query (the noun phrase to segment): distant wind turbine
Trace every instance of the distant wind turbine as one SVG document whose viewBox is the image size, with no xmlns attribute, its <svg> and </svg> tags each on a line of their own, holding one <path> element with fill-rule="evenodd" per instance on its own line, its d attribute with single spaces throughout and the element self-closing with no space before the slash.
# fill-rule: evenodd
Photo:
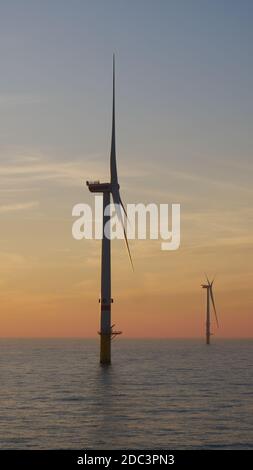
<svg viewBox="0 0 253 470">
<path fill-rule="evenodd" d="M 217 313 L 214 299 L 213 290 L 213 285 L 214 279 L 210 282 L 207 276 L 206 274 L 207 284 L 202 284 L 202 288 L 203 288 L 207 290 L 207 300 L 206 321 L 206 344 L 209 345 L 210 343 L 210 337 L 212 334 L 210 328 L 211 328 L 210 307 L 210 297 L 212 303 L 216 321 L 217 327 L 219 327 L 219 325 Z"/>
<path fill-rule="evenodd" d="M 133 265 L 125 229 L 121 209 L 126 213 L 123 203 L 120 196 L 117 172 L 116 155 L 115 128 L 115 58 L 113 54 L 113 92 L 112 115 L 112 133 L 111 142 L 110 165 L 110 174 L 111 178 L 110 183 L 100 183 L 99 181 L 91 182 L 86 182 L 90 192 L 103 194 L 103 228 L 102 251 L 101 274 L 101 296 L 100 300 L 101 308 L 101 316 L 100 343 L 100 364 L 110 364 L 111 360 L 111 339 L 122 332 L 112 330 L 114 325 L 111 325 L 111 304 L 113 300 L 111 297 L 111 246 L 110 239 L 105 236 L 105 224 L 108 231 L 110 227 L 110 216 L 105 213 L 105 209 L 110 205 L 110 195 L 112 197 L 116 212 L 124 232 L 124 236 L 129 257 L 132 267 Z"/>
</svg>

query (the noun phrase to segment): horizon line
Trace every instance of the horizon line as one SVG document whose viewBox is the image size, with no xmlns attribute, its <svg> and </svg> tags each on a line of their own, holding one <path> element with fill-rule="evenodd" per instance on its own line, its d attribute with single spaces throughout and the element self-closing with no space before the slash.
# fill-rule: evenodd
<svg viewBox="0 0 253 470">
<path fill-rule="evenodd" d="M 92 340 L 99 339 L 99 336 L 0 336 L 0 340 L 9 339 L 71 339 L 76 339 L 85 340 L 89 339 Z M 125 336 L 120 339 L 135 340 L 204 340 L 203 336 L 181 337 L 153 337 L 149 336 L 145 337 L 139 337 Z M 245 336 L 217 337 L 216 340 L 232 340 L 232 339 L 236 340 L 238 339 L 253 340 L 253 335 L 251 336 Z"/>
</svg>

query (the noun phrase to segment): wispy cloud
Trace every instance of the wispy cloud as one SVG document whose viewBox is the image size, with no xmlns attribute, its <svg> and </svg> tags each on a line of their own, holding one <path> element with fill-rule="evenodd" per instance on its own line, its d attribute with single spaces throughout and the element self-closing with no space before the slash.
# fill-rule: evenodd
<svg viewBox="0 0 253 470">
<path fill-rule="evenodd" d="M 27 93 L 1 93 L 0 96 L 0 105 L 8 106 L 9 105 L 24 105 L 37 104 L 41 103 L 44 99 L 43 100 L 41 96 Z"/>
<path fill-rule="evenodd" d="M 89 158 L 87 157 L 82 160 L 67 162 L 62 161 L 58 162 L 54 160 L 51 161 L 45 158 L 41 161 L 35 158 L 29 157 L 18 163 L 16 159 L 10 163 L 1 165 L 0 170 L 1 175 L 4 179 L 5 184 L 10 184 L 18 181 L 19 183 L 39 181 L 57 181 L 62 184 L 80 185 L 80 179 L 84 179 L 101 175 L 101 178 L 105 178 L 107 173 L 105 165 L 100 165 L 100 162 L 95 158 Z"/>
<path fill-rule="evenodd" d="M 38 201 L 31 201 L 29 202 L 19 203 L 13 204 L 9 204 L 0 206 L 0 213 L 6 213 L 16 211 L 24 210 L 28 210 L 37 206 L 38 206 Z"/>
</svg>

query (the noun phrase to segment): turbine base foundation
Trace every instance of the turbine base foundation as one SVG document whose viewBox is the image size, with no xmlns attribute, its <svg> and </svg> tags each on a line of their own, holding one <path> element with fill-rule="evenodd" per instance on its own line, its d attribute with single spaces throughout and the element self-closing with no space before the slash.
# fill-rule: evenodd
<svg viewBox="0 0 253 470">
<path fill-rule="evenodd" d="M 100 337 L 100 363 L 103 364 L 110 364 L 111 362 L 111 334 L 101 334 Z"/>
</svg>

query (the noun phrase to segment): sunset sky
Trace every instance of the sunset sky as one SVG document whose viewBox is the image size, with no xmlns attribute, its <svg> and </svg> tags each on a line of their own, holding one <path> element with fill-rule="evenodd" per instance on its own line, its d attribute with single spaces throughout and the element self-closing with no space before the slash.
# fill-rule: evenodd
<svg viewBox="0 0 253 470">
<path fill-rule="evenodd" d="M 0 1 L 0 310 L 0 336 L 68 336 L 95 337 L 99 326 L 100 256 L 101 243 L 97 241 L 77 241 L 72 239 L 72 206 L 81 202 L 94 204 L 94 197 L 84 185 L 87 178 L 108 181 L 111 123 L 112 77 L 112 53 L 116 53 L 116 123 L 118 170 L 124 203 L 181 203 L 181 248 L 174 252 L 160 251 L 160 241 L 139 240 L 129 242 L 136 270 L 132 273 L 123 241 L 114 242 L 112 248 L 112 271 L 113 321 L 126 337 L 197 337 L 204 334 L 205 310 L 205 293 L 201 288 L 205 272 L 216 277 L 214 288 L 221 327 L 213 330 L 218 337 L 253 337 L 253 235 L 252 142 L 253 108 L 252 78 L 253 74 L 253 2 L 228 0 L 93 0 L 43 0 L 11 0 L 7 2 Z"/>
</svg>

